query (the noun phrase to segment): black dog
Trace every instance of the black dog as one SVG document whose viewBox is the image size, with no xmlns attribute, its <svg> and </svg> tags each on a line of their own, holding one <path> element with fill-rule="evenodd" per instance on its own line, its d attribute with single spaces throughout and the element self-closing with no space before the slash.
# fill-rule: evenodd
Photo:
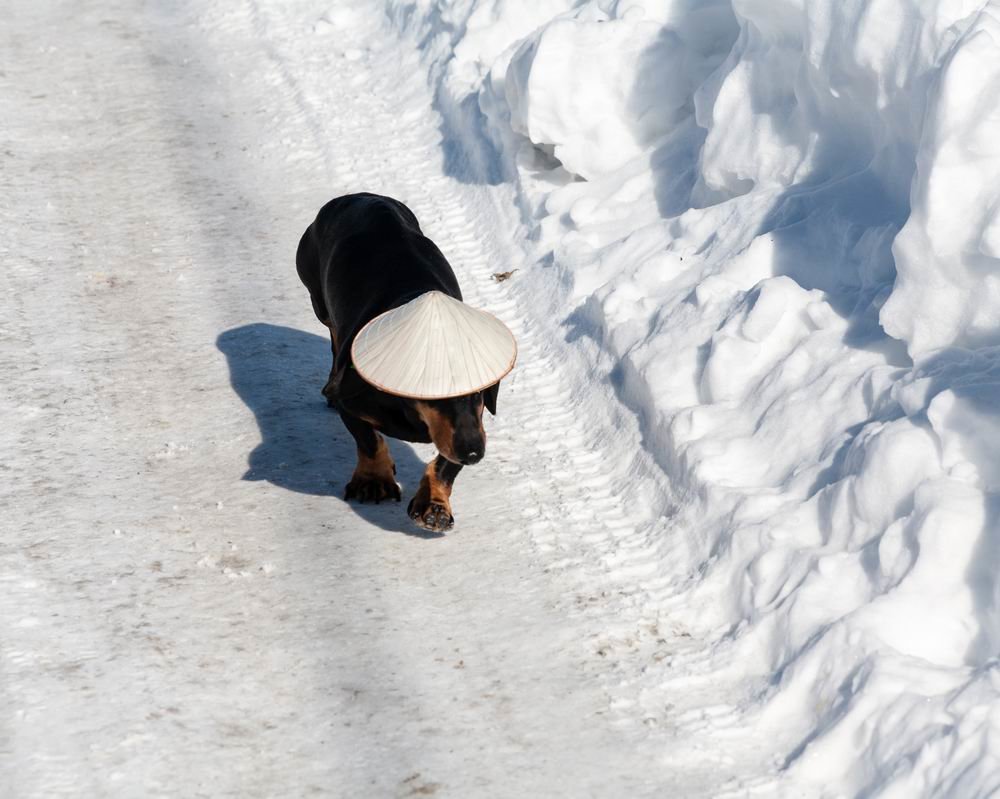
<svg viewBox="0 0 1000 799">
<path fill-rule="evenodd" d="M 461 293 L 454 272 L 435 244 L 422 234 L 416 217 L 403 203 L 387 197 L 364 193 L 338 197 L 325 205 L 303 235 L 297 251 L 297 273 L 310 292 L 314 313 L 330 330 L 334 364 L 323 392 L 330 406 L 336 409 L 357 443 L 358 463 L 345 492 L 345 500 L 376 501 L 401 498 L 394 464 L 381 434 L 406 441 L 436 444 L 439 454 L 428 466 L 408 509 L 409 516 L 426 530 L 443 531 L 454 525 L 449 499 L 454 481 L 463 466 L 476 463 L 484 456 L 486 439 L 482 423 L 484 405 L 495 416 L 499 383 L 477 393 L 444 400 L 412 400 L 386 393 L 365 382 L 352 366 L 351 348 L 355 337 L 370 320 L 429 291 L 440 291 L 461 301 Z"/>
</svg>

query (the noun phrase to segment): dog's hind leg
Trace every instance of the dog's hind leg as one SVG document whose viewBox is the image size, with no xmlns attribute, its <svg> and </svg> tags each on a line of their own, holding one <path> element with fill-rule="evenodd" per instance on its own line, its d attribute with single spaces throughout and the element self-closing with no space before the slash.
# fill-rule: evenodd
<svg viewBox="0 0 1000 799">
<path fill-rule="evenodd" d="M 356 499 L 361 502 L 371 501 L 378 503 L 385 499 L 401 500 L 400 488 L 395 479 L 395 466 L 384 438 L 368 423 L 352 415 L 342 411 L 340 415 L 346 427 L 356 441 L 358 462 L 353 475 L 345 490 L 345 500 Z"/>
<path fill-rule="evenodd" d="M 331 344 L 331 349 L 333 362 L 328 380 L 322 390 L 322 393 L 326 399 L 328 407 L 335 407 L 336 383 L 336 364 L 338 349 L 335 330 L 330 322 L 325 322 L 329 329 Z"/>
<path fill-rule="evenodd" d="M 450 529 L 455 524 L 450 505 L 450 497 L 454 481 L 463 467 L 439 455 L 427 467 L 418 489 L 408 506 L 408 515 L 420 526 L 428 530 L 440 532 Z"/>
</svg>

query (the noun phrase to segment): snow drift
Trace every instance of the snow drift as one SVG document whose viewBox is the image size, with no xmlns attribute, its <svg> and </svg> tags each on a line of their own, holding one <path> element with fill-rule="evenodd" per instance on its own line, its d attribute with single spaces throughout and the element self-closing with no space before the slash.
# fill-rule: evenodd
<svg viewBox="0 0 1000 799">
<path fill-rule="evenodd" d="M 1000 4 L 983 0 L 564 0 L 390 0 L 390 14 L 401 27 L 421 35 L 443 109 L 486 132 L 516 187 L 537 268 L 519 278 L 526 298 L 562 291 L 564 322 L 598 341 L 620 400 L 639 416 L 650 451 L 669 479 L 676 508 L 675 588 L 687 597 L 688 623 L 712 640 L 716 664 L 738 660 L 755 681 L 739 714 L 775 743 L 775 761 L 762 764 L 777 791 L 810 795 L 983 796 L 1000 789 L 1000 581 L 1000 96 Z"/>
</svg>

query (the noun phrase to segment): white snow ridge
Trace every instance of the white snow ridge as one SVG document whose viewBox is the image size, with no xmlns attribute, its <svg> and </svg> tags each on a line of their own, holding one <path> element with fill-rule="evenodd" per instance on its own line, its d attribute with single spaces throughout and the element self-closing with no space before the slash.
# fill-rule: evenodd
<svg viewBox="0 0 1000 799">
<path fill-rule="evenodd" d="M 12 1 L 0 30 L 4 114 L 0 190 L 3 532 L 0 536 L 0 792 L 2 796 L 873 797 L 1000 796 L 1000 2 L 981 0 L 248 0 L 159 4 Z M 425 538 L 398 505 L 344 504 L 355 446 L 321 398 L 330 349 L 293 267 L 296 241 L 326 199 L 364 189 L 404 200 L 454 266 L 468 302 L 499 317 L 518 337 L 518 366 L 503 382 L 486 458 L 455 482 L 453 532 Z M 432 448 L 390 442 L 405 496 L 412 495 Z"/>
</svg>

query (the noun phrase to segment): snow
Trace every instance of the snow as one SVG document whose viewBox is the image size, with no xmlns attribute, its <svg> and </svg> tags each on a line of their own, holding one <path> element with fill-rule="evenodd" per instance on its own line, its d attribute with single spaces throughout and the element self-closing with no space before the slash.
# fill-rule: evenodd
<svg viewBox="0 0 1000 799">
<path fill-rule="evenodd" d="M 7 110 L 0 198 L 2 411 L 4 533 L 0 552 L 0 782 L 10 796 L 94 795 L 783 796 L 984 797 L 1000 791 L 1000 546 L 999 128 L 1000 7 L 990 0 L 393 0 L 367 7 L 330 0 L 255 3 L 78 6 L 15 2 L 0 37 L 7 59 L 0 83 Z M 293 271 L 294 244 L 323 201 L 359 189 L 402 198 L 456 267 L 467 300 L 499 316 L 518 336 L 519 364 L 502 386 L 487 457 L 455 484 L 455 531 L 425 538 L 397 505 L 355 506 L 340 501 L 354 447 L 319 396 L 330 348 Z M 431 449 L 392 443 L 404 495 L 412 493 Z"/>
<path fill-rule="evenodd" d="M 905 341 L 913 357 L 925 356 L 947 347 L 975 348 L 997 343 L 999 278 L 994 274 L 1000 254 L 1000 228 L 997 193 L 990 183 L 1000 168 L 1000 157 L 994 145 L 1000 132 L 1000 113 L 997 105 L 1000 71 L 1000 9 L 989 5 L 958 33 L 961 37 L 945 55 L 929 100 L 916 155 L 917 169 L 911 195 L 911 215 L 892 245 L 899 281 L 880 314 L 887 333 Z M 928 253 L 933 256 L 930 268 L 926 264 Z"/>
<path fill-rule="evenodd" d="M 528 270 L 519 280 L 520 296 L 563 337 L 580 386 L 604 385 L 638 418 L 645 448 L 663 474 L 648 511 L 670 519 L 665 541 L 648 540 L 670 587 L 650 596 L 705 644 L 698 663 L 639 680 L 646 696 L 666 697 L 687 679 L 714 680 L 726 708 L 691 734 L 703 741 L 768 739 L 759 767 L 733 775 L 725 790 L 780 795 L 985 796 L 1000 788 L 995 746 L 997 613 L 998 321 L 997 273 L 999 8 L 993 2 L 805 2 L 566 2 L 518 29 L 529 5 L 497 0 L 392 0 L 397 26 L 433 42 L 443 29 L 436 10 L 449 6 L 451 36 L 423 51 L 440 101 L 456 128 L 475 124 L 489 138 L 516 193 Z M 492 39 L 473 20 L 493 19 Z"/>
</svg>

